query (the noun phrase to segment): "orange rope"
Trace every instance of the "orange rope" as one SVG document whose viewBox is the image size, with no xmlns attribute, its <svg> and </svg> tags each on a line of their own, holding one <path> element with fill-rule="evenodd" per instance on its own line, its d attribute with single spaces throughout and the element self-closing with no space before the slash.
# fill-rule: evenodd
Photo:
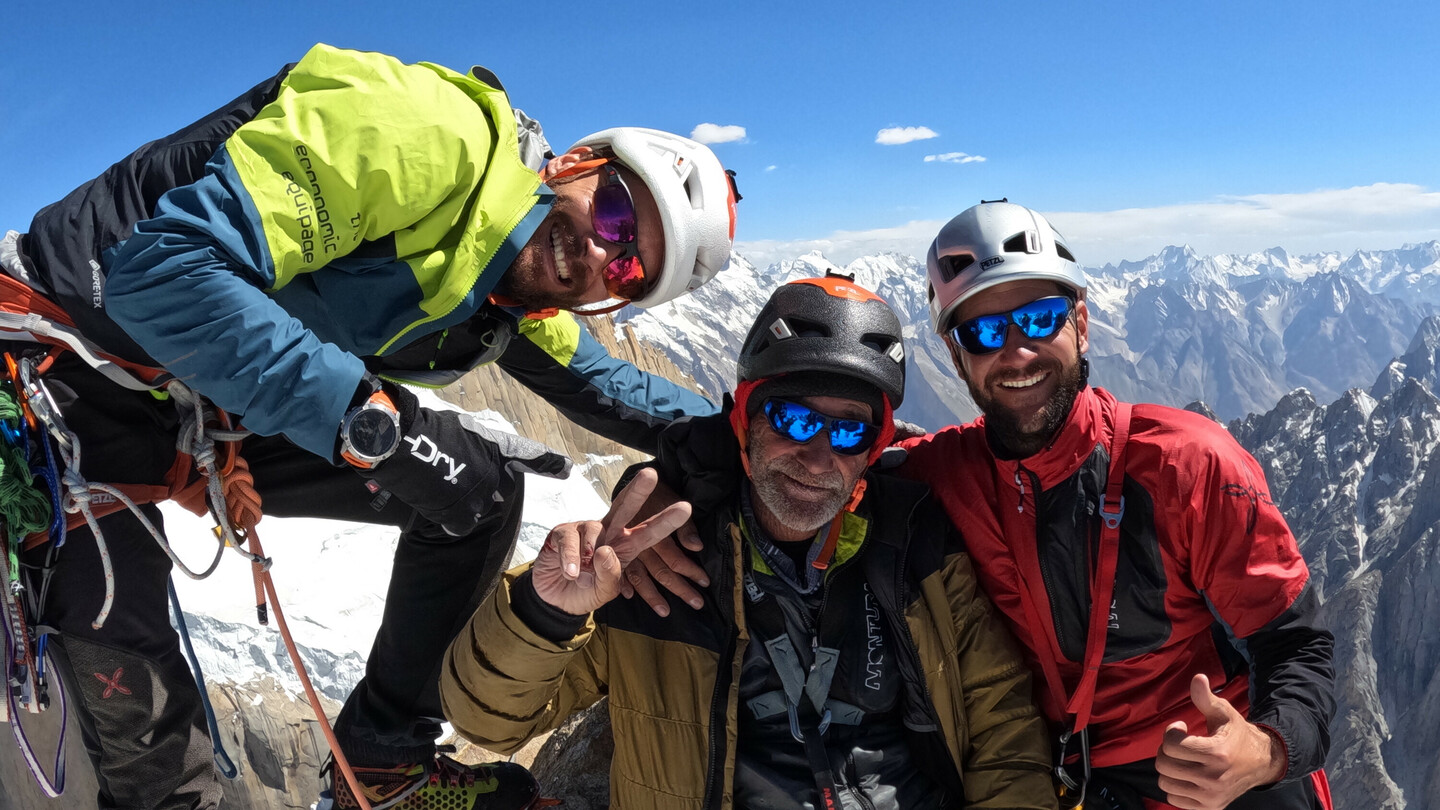
<svg viewBox="0 0 1440 810">
<path fill-rule="evenodd" d="M 224 483 L 226 508 L 236 532 L 248 541 L 249 549 L 257 561 L 251 564 L 256 589 L 257 609 L 262 625 L 267 624 L 265 618 L 266 596 L 273 609 L 286 648 L 315 715 L 334 757 L 334 761 L 362 810 L 371 810 L 371 806 L 341 749 L 332 727 L 325 714 L 288 628 L 271 574 L 260 561 L 265 558 L 255 526 L 262 518 L 261 501 L 246 461 L 237 451 L 228 462 Z"/>
</svg>

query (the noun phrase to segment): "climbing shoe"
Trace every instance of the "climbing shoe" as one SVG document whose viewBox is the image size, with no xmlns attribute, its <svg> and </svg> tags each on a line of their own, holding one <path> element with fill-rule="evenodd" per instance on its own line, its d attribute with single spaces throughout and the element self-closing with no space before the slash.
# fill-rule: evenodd
<svg viewBox="0 0 1440 810">
<path fill-rule="evenodd" d="M 538 807 L 539 786 L 534 777 L 523 766 L 508 762 L 496 762 L 467 766 L 442 753 L 438 753 L 432 762 L 403 764 L 387 767 L 352 767 L 358 782 L 373 810 L 396 808 L 403 810 L 531 810 Z M 331 786 L 328 797 L 334 810 L 355 810 L 361 807 L 343 776 L 331 763 Z"/>
</svg>

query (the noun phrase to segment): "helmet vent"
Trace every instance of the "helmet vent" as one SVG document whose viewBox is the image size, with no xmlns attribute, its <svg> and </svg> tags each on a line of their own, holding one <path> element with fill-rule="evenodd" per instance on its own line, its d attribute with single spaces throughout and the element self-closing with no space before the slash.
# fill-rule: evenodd
<svg viewBox="0 0 1440 810">
<path fill-rule="evenodd" d="M 778 318 L 767 328 L 771 335 L 777 339 L 782 340 L 794 337 L 794 333 L 783 318 Z"/>
<path fill-rule="evenodd" d="M 694 173 L 692 173 L 684 179 L 683 188 L 692 208 L 695 209 L 704 209 L 704 200 L 701 185 Z"/>
<path fill-rule="evenodd" d="M 1042 252 L 1041 242 L 1038 231 L 1032 230 L 1027 230 L 1013 236 L 1003 244 L 1003 252 L 1009 252 L 1035 254 Z"/>
<path fill-rule="evenodd" d="M 823 324 L 807 321 L 792 317 L 788 322 L 794 336 L 803 338 L 824 337 L 832 337 L 832 330 Z"/>
<path fill-rule="evenodd" d="M 904 357 L 903 344 L 893 336 L 881 333 L 866 333 L 860 340 L 861 344 L 870 348 L 882 355 L 887 356 L 898 362 Z"/>
<path fill-rule="evenodd" d="M 868 346 L 882 353 L 894 342 L 892 338 L 886 335 L 871 333 L 865 333 L 860 340 L 861 344 Z"/>
<path fill-rule="evenodd" d="M 1072 262 L 1078 262 L 1067 248 L 1062 243 L 1056 242 L 1056 250 L 1059 256 L 1063 259 Z"/>
<path fill-rule="evenodd" d="M 940 257 L 938 263 L 947 283 L 951 281 L 977 260 L 971 253 L 960 254 Z"/>
</svg>

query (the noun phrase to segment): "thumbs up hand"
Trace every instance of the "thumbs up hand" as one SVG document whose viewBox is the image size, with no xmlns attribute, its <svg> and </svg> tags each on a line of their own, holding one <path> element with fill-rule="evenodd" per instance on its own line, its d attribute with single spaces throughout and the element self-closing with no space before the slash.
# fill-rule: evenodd
<svg viewBox="0 0 1440 810">
<path fill-rule="evenodd" d="M 1277 782 L 1284 775 L 1287 765 L 1285 750 L 1279 738 L 1261 727 L 1250 723 L 1226 700 L 1213 694 L 1207 676 L 1198 673 L 1191 681 L 1191 700 L 1205 718 L 1207 728 L 1191 731 L 1182 720 L 1167 726 L 1156 760 L 1160 788 L 1166 792 L 1168 803 L 1185 810 L 1219 810 L 1252 788 Z"/>
</svg>

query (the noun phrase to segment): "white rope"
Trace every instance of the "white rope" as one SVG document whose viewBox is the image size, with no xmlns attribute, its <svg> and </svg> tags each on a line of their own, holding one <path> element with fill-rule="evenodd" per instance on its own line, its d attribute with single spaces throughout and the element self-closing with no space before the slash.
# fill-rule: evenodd
<svg viewBox="0 0 1440 810">
<path fill-rule="evenodd" d="M 235 441 L 250 435 L 249 431 L 228 431 L 204 427 L 213 415 L 208 402 L 178 380 L 172 380 L 165 388 L 174 401 L 181 418 L 181 425 L 177 435 L 177 450 L 191 456 L 197 470 L 206 480 L 211 512 L 221 532 L 221 549 L 227 546 L 233 549 L 250 563 L 261 566 L 262 570 L 269 570 L 272 560 L 249 553 L 244 547 L 245 541 L 236 530 L 228 514 L 222 474 L 218 467 L 214 440 Z"/>
<path fill-rule="evenodd" d="M 164 535 L 132 499 L 113 485 L 88 481 L 80 475 L 81 445 L 78 436 L 69 430 L 48 391 L 35 373 L 32 359 L 24 358 L 20 365 L 22 384 L 32 411 L 55 439 L 64 468 L 61 479 L 66 488 L 63 510 L 70 514 L 82 514 L 94 538 L 101 559 L 106 592 L 100 610 L 92 623 L 94 629 L 101 630 L 113 607 L 115 592 L 113 565 L 110 552 L 91 505 L 95 492 L 108 495 L 135 515 L 176 568 L 193 580 L 206 579 L 217 569 L 227 544 L 233 544 L 237 551 L 248 560 L 269 567 L 270 560 L 258 558 L 241 548 L 224 510 L 223 482 L 215 464 L 214 441 L 204 429 L 203 401 L 178 382 L 171 382 L 180 394 L 177 400 L 182 422 L 180 449 L 184 452 L 197 447 L 196 467 L 206 478 L 212 508 L 222 529 L 216 553 L 209 565 L 201 572 L 194 571 L 180 558 Z"/>
</svg>

